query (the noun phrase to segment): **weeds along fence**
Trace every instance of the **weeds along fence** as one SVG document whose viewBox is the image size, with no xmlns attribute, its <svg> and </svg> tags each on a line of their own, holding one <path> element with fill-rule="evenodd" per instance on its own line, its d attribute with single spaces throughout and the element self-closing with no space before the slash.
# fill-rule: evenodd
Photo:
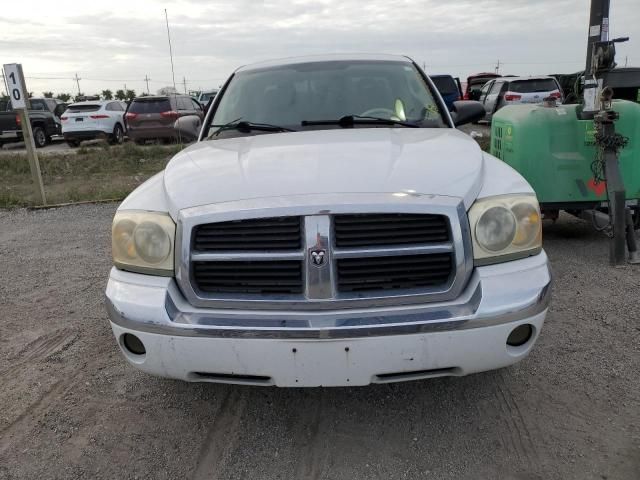
<svg viewBox="0 0 640 480">
<path fill-rule="evenodd" d="M 163 169 L 172 156 L 176 154 L 182 147 L 178 145 L 163 146 L 159 145 L 139 146 L 132 143 L 127 143 L 117 146 L 111 146 L 107 144 L 67 151 L 40 153 L 39 158 L 46 195 L 49 204 L 117 199 L 121 199 L 148 178 Z M 26 153 L 15 153 L 3 150 L 0 154 L 0 208 L 35 206 L 37 203 Z"/>
</svg>

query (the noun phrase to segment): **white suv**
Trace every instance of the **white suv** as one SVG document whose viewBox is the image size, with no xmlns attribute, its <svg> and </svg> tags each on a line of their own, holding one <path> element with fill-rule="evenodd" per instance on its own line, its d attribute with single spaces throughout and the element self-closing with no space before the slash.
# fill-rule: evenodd
<svg viewBox="0 0 640 480">
<path fill-rule="evenodd" d="M 124 140 L 125 128 L 123 118 L 126 108 L 126 103 L 116 100 L 108 101 L 88 101 L 78 102 L 70 105 L 61 117 L 62 123 L 62 132 L 65 139 L 71 147 L 77 147 L 81 141 L 99 138 L 105 138 L 112 144 L 121 144 Z"/>
</svg>

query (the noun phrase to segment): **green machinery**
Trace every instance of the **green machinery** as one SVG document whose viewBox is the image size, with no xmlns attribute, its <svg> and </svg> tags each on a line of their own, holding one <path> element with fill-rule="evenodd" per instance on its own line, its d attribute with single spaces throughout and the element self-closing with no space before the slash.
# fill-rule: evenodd
<svg viewBox="0 0 640 480">
<path fill-rule="evenodd" d="M 596 133 L 594 121 L 580 119 L 581 105 L 562 105 L 556 106 L 525 105 L 503 108 L 494 114 L 492 125 L 491 153 L 508 164 L 524 176 L 535 190 L 544 211 L 564 210 L 575 211 L 599 207 L 601 203 L 607 201 L 606 185 L 602 178 L 598 179 Z M 628 144 L 619 152 L 619 164 L 625 187 L 627 200 L 640 200 L 640 104 L 620 100 L 613 102 L 613 110 L 620 115 L 616 125 L 616 132 L 628 139 Z"/>
<path fill-rule="evenodd" d="M 541 105 L 521 105 L 504 107 L 493 115 L 491 130 L 491 153 L 511 166 L 525 177 L 535 190 L 545 217 L 557 218 L 558 212 L 562 210 L 591 220 L 596 227 L 610 236 L 610 260 L 613 265 L 627 261 L 640 264 L 640 257 L 636 244 L 635 229 L 640 227 L 640 104 L 625 100 L 613 100 L 613 91 L 607 83 L 608 74 L 615 66 L 615 43 L 629 39 L 625 38 L 608 40 L 609 18 L 609 0 L 592 0 L 587 58 L 582 104 L 557 105 L 551 97 Z"/>
</svg>

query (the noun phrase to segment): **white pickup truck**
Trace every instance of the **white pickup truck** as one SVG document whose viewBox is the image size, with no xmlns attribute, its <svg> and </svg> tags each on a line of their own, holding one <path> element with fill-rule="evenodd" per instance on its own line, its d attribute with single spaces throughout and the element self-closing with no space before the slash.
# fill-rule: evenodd
<svg viewBox="0 0 640 480">
<path fill-rule="evenodd" d="M 481 151 L 476 142 L 454 127 L 483 117 L 484 109 L 478 102 L 456 102 L 450 113 L 428 77 L 410 58 L 384 55 L 302 57 L 246 66 L 235 71 L 215 99 L 202 125 L 182 118 L 176 128 L 199 130 L 199 141 L 175 156 L 164 170 L 135 190 L 117 209 L 112 229 L 114 263 L 105 294 L 113 333 L 126 360 L 148 373 L 184 380 L 284 386 L 347 386 L 462 375 L 508 366 L 528 356 L 541 330 L 550 300 L 551 280 L 547 257 L 541 246 L 541 218 L 535 194 L 524 179 L 501 161 Z"/>
</svg>

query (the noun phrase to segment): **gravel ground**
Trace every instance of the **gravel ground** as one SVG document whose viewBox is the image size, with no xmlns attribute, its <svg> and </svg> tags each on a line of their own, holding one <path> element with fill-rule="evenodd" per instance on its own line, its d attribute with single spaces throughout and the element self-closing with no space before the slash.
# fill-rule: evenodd
<svg viewBox="0 0 640 480">
<path fill-rule="evenodd" d="M 640 267 L 608 267 L 607 240 L 580 221 L 567 217 L 545 227 L 545 247 L 552 260 L 555 281 L 553 305 L 538 345 L 526 360 L 508 369 L 465 377 L 346 389 L 284 389 L 186 383 L 151 377 L 133 370 L 121 357 L 111 334 L 103 304 L 103 293 L 110 263 L 109 227 L 115 204 L 35 211 L 0 211 L 0 340 L 0 479 L 144 479 L 404 479 L 640 479 Z"/>
</svg>

